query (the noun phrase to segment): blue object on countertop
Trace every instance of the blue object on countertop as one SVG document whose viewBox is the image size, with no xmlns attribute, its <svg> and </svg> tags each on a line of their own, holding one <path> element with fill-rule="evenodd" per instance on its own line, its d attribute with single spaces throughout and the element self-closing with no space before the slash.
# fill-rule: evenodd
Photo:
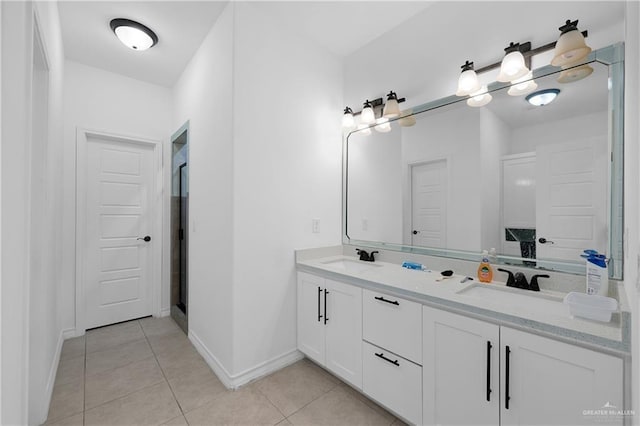
<svg viewBox="0 0 640 426">
<path fill-rule="evenodd" d="M 423 270 L 424 268 L 425 267 L 421 264 L 416 262 L 404 261 L 401 266 L 408 269 L 417 270 Z"/>
</svg>

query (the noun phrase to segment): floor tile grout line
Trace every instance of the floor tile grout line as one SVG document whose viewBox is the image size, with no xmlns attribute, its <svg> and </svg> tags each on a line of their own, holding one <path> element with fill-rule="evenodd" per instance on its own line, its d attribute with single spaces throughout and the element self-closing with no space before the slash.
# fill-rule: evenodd
<svg viewBox="0 0 640 426">
<path fill-rule="evenodd" d="M 276 424 L 280 423 L 283 420 L 287 419 L 287 417 L 276 405 L 269 397 L 269 396 L 258 387 L 254 385 L 254 387 L 262 396 L 266 398 L 269 403 L 283 416 L 283 419 L 280 419 L 278 423 L 274 423 Z"/>
</svg>

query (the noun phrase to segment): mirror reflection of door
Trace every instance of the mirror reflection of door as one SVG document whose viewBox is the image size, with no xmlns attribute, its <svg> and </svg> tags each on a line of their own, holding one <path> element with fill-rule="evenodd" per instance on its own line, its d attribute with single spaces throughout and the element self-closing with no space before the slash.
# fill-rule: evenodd
<svg viewBox="0 0 640 426">
<path fill-rule="evenodd" d="M 578 258 L 584 249 L 594 249 L 605 253 L 608 247 L 607 218 L 607 198 L 602 195 L 607 193 L 609 159 L 607 145 L 597 138 L 538 146 L 537 151 L 537 188 L 536 192 L 537 222 L 537 256 L 539 260 L 538 265 L 543 266 L 543 259 L 574 260 Z"/>
<path fill-rule="evenodd" d="M 430 162 L 420 163 L 411 165 L 411 197 L 412 215 L 411 244 L 415 246 L 422 246 L 440 248 L 446 247 L 447 188 L 447 160 L 439 160 Z"/>
</svg>

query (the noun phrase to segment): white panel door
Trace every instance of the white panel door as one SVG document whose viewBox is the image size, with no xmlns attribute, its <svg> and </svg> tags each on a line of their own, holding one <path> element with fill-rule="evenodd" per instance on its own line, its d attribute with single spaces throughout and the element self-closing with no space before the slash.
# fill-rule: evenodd
<svg viewBox="0 0 640 426">
<path fill-rule="evenodd" d="M 413 246 L 438 247 L 446 248 L 447 185 L 447 160 L 440 160 L 411 166 L 411 188 L 412 230 L 411 240 Z"/>
<path fill-rule="evenodd" d="M 536 235 L 537 239 L 536 252 L 538 259 L 551 259 L 580 260 L 579 256 L 584 249 L 594 249 L 608 254 L 608 230 L 607 210 L 608 200 L 607 191 L 609 155 L 605 141 L 591 139 L 590 140 L 538 146 L 537 153 Z M 548 243 L 540 243 L 540 238 L 545 238 Z M 544 264 L 539 261 L 538 265 Z"/>
<path fill-rule="evenodd" d="M 505 228 L 536 229 L 536 158 L 535 153 L 529 153 L 503 158 L 502 163 L 502 225 L 501 229 L 502 253 L 508 255 L 520 257 L 522 254 L 519 241 L 507 241 Z"/>
<path fill-rule="evenodd" d="M 608 412 L 611 407 L 618 407 L 612 411 L 623 410 L 623 365 L 621 359 L 568 344 L 508 328 L 501 327 L 501 378 L 502 382 L 501 417 L 501 425 L 566 425 L 607 424 L 622 425 L 622 416 L 612 415 L 599 416 L 592 413 L 601 410 Z"/>
<path fill-rule="evenodd" d="M 474 319 L 423 306 L 423 423 L 430 425 L 499 425 L 500 386 L 499 381 L 499 326 Z"/>
<path fill-rule="evenodd" d="M 298 318 L 297 341 L 298 349 L 310 358 L 322 365 L 325 363 L 325 318 L 324 320 L 325 281 L 323 278 L 302 272 L 298 272 L 297 287 L 297 310 Z"/>
<path fill-rule="evenodd" d="M 119 322 L 152 314 L 152 246 L 156 240 L 146 242 L 142 238 L 151 234 L 152 224 L 152 198 L 154 185 L 153 148 L 149 145 L 121 142 L 90 135 L 87 139 L 86 154 L 86 190 L 85 223 L 86 248 L 78 247 L 85 250 L 84 281 L 86 329 Z"/>
<path fill-rule="evenodd" d="M 327 296 L 324 313 L 326 322 L 325 352 L 326 367 L 337 375 L 357 388 L 362 390 L 362 290 L 361 288 L 326 279 Z"/>
</svg>

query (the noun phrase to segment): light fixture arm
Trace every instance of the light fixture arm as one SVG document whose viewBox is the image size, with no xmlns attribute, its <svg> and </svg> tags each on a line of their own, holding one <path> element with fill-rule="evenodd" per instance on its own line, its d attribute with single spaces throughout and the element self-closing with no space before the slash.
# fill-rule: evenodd
<svg viewBox="0 0 640 426">
<path fill-rule="evenodd" d="M 553 50 L 555 48 L 557 41 L 555 41 L 533 49 L 531 49 L 531 42 L 519 43 L 511 43 L 509 47 L 505 48 L 505 53 L 509 49 L 516 47 L 518 48 L 510 51 L 518 50 L 522 53 L 525 59 L 525 63 L 528 68 L 531 68 L 531 57 L 547 51 Z M 501 60 L 491 64 L 475 70 L 476 74 L 484 73 L 500 67 L 501 65 Z M 588 31 L 585 30 L 581 32 L 584 37 L 588 37 Z"/>
</svg>

